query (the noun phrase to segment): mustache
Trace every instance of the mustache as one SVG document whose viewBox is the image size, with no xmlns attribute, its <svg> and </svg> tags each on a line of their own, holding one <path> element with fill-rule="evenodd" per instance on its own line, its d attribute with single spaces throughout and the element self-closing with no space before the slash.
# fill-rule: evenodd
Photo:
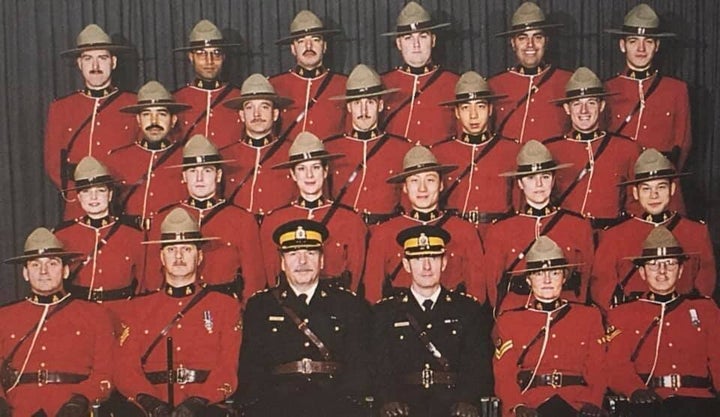
<svg viewBox="0 0 720 417">
<path fill-rule="evenodd" d="M 261 118 L 253 118 L 252 120 L 251 118 L 251 123 L 265 122 L 268 120 Z"/>
<path fill-rule="evenodd" d="M 88 72 L 91 74 L 102 74 L 105 72 L 99 69 L 92 69 Z"/>
<path fill-rule="evenodd" d="M 187 264 L 183 261 L 174 261 L 172 265 L 175 266 L 187 266 Z"/>
<path fill-rule="evenodd" d="M 317 55 L 317 54 L 314 50 L 310 49 L 309 49 L 303 52 L 304 57 L 306 55 Z"/>
<path fill-rule="evenodd" d="M 152 129 L 158 129 L 162 131 L 166 130 L 165 129 L 163 126 L 156 124 L 152 124 L 145 128 L 146 131 L 148 131 Z"/>
</svg>

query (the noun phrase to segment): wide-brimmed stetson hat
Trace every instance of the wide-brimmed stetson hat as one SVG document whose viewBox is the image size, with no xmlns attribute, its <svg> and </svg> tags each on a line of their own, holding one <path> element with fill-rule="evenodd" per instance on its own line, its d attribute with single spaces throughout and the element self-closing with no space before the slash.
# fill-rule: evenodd
<svg viewBox="0 0 720 417">
<path fill-rule="evenodd" d="M 434 22 L 429 13 L 421 5 L 411 0 L 401 11 L 397 18 L 395 31 L 384 33 L 380 36 L 398 36 L 418 32 L 425 32 L 450 26 L 450 23 L 438 23 Z"/>
<path fill-rule="evenodd" d="M 652 229 L 646 238 L 643 243 L 641 255 L 636 257 L 629 257 L 623 258 L 630 260 L 637 265 L 643 265 L 648 261 L 655 259 L 676 258 L 683 260 L 696 253 L 685 252 L 670 230 L 661 225 Z"/>
<path fill-rule="evenodd" d="M 85 156 L 80 160 L 75 169 L 73 178 L 74 182 L 74 186 L 70 188 L 63 190 L 65 192 L 85 189 L 93 186 L 106 185 L 118 182 L 112 177 L 108 169 L 98 160 L 91 156 Z"/>
<path fill-rule="evenodd" d="M 452 106 L 461 103 L 477 100 L 482 100 L 491 101 L 500 98 L 507 97 L 507 95 L 495 94 L 491 91 L 488 83 L 481 75 L 474 71 L 467 71 L 461 75 L 455 86 L 455 99 L 439 103 L 442 106 Z"/>
<path fill-rule="evenodd" d="M 10 258 L 3 261 L 4 263 L 21 264 L 33 259 L 44 257 L 58 257 L 66 261 L 83 256 L 82 253 L 66 251 L 61 241 L 49 230 L 43 227 L 39 227 L 34 230 L 27 238 L 25 242 L 23 255 Z"/>
<path fill-rule="evenodd" d="M 199 166 L 212 165 L 234 162 L 234 159 L 223 159 L 220 154 L 216 146 L 206 137 L 200 134 L 196 134 L 191 137 L 185 145 L 183 149 L 183 157 L 182 164 L 172 165 L 165 168 L 187 168 Z"/>
<path fill-rule="evenodd" d="M 499 174 L 499 176 L 506 177 L 521 177 L 529 175 L 534 175 L 539 173 L 550 172 L 565 168 L 574 165 L 571 163 L 565 163 L 559 164 L 554 160 L 552 155 L 545 145 L 536 140 L 530 140 L 522 146 L 516 157 L 517 166 L 515 171 L 504 172 Z"/>
<path fill-rule="evenodd" d="M 217 237 L 203 237 L 197 220 L 192 217 L 184 208 L 178 207 L 171 211 L 163 221 L 160 227 L 161 235 L 159 240 L 153 240 L 143 241 L 142 244 L 160 244 L 164 246 L 178 244 L 199 244 L 207 241 L 220 239 Z"/>
<path fill-rule="evenodd" d="M 149 81 L 139 89 L 137 97 L 137 104 L 126 106 L 120 109 L 121 112 L 137 114 L 150 107 L 163 107 L 167 108 L 169 112 L 174 114 L 188 109 L 191 107 L 189 104 L 176 102 L 171 93 L 160 83 L 156 81 Z"/>
<path fill-rule="evenodd" d="M 329 100 L 344 100 L 351 101 L 364 98 L 376 97 L 400 91 L 400 88 L 385 88 L 378 73 L 369 66 L 362 64 L 358 64 L 353 69 L 346 82 L 346 91 L 344 95 L 330 97 Z"/>
<path fill-rule="evenodd" d="M 541 9 L 535 3 L 529 2 L 523 2 L 516 10 L 511 18 L 510 29 L 496 34 L 496 36 L 505 36 L 518 34 L 529 30 L 546 29 L 562 27 L 563 24 L 547 22 L 545 15 Z"/>
<path fill-rule="evenodd" d="M 279 108 L 285 107 L 294 102 L 292 99 L 278 95 L 274 88 L 264 75 L 258 73 L 254 73 L 247 78 L 243 83 L 241 87 L 241 95 L 237 97 L 228 100 L 223 103 L 226 107 L 238 110 L 242 108 L 243 104 L 247 101 L 252 100 L 267 100 L 271 101 Z"/>
<path fill-rule="evenodd" d="M 194 26 L 189 35 L 189 41 L 188 45 L 174 49 L 175 52 L 189 51 L 208 47 L 223 48 L 240 47 L 242 44 L 229 42 L 225 40 L 221 32 L 216 25 L 208 20 L 204 19 L 201 20 Z"/>
<path fill-rule="evenodd" d="M 634 171 L 633 178 L 627 181 L 619 183 L 618 186 L 622 186 L 632 184 L 636 184 L 642 182 L 661 179 L 670 179 L 690 175 L 690 173 L 678 173 L 671 161 L 660 152 L 653 148 L 648 148 L 640 154 L 634 166 Z"/>
<path fill-rule="evenodd" d="M 284 252 L 304 249 L 309 250 L 322 248 L 323 244 L 327 239 L 329 235 L 327 227 L 320 223 L 312 220 L 304 219 L 298 219 L 279 225 L 273 233 L 272 238 L 280 251 Z"/>
<path fill-rule="evenodd" d="M 310 132 L 304 131 L 298 134 L 290 147 L 288 152 L 289 158 L 287 162 L 280 163 L 271 167 L 275 169 L 291 168 L 299 163 L 312 160 L 327 161 L 343 157 L 345 154 L 332 154 L 328 153 L 320 139 L 315 135 Z"/>
<path fill-rule="evenodd" d="M 337 29 L 326 28 L 321 20 L 312 12 L 308 10 L 302 10 L 295 16 L 290 25 L 290 34 L 275 41 L 276 45 L 289 44 L 295 39 L 310 35 L 323 35 L 321 36 L 334 35 L 341 32 Z"/>
<path fill-rule="evenodd" d="M 586 67 L 579 67 L 574 72 L 566 84 L 565 89 L 565 97 L 550 100 L 550 102 L 560 104 L 579 99 L 593 97 L 604 97 L 614 95 L 619 93 L 610 93 L 605 90 L 602 82 L 593 71 Z"/>
<path fill-rule="evenodd" d="M 436 256 L 443 255 L 446 251 L 446 245 L 451 241 L 451 235 L 441 227 L 433 225 L 419 225 L 402 230 L 396 237 L 397 243 L 403 247 L 404 256 L 408 258 L 430 256 Z"/>
<path fill-rule="evenodd" d="M 653 9 L 645 3 L 641 3 L 630 10 L 626 15 L 624 19 L 623 27 L 619 29 L 606 29 L 605 32 L 616 35 L 625 36 L 630 36 L 634 35 L 655 38 L 663 38 L 676 37 L 675 33 L 660 31 L 660 19 Z"/>
<path fill-rule="evenodd" d="M 420 145 L 416 145 L 407 152 L 403 159 L 403 171 L 396 175 L 389 177 L 386 181 L 389 183 L 402 183 L 407 177 L 424 172 L 437 172 L 441 175 L 445 173 L 450 172 L 456 169 L 458 165 L 450 165 L 440 164 L 433 153 L 426 147 Z"/>
<path fill-rule="evenodd" d="M 90 24 L 81 31 L 76 38 L 76 47 L 65 51 L 61 52 L 60 56 L 73 57 L 80 54 L 85 51 L 96 50 L 108 50 L 114 54 L 125 53 L 129 52 L 133 49 L 127 46 L 114 43 L 109 35 L 99 26 L 95 24 Z"/>
<path fill-rule="evenodd" d="M 582 263 L 570 263 L 568 262 L 562 249 L 557 243 L 547 236 L 543 235 L 538 237 L 532 245 L 525 257 L 526 265 L 525 269 L 513 271 L 514 276 L 533 272 L 557 269 L 562 268 L 570 268 L 583 265 Z"/>
</svg>

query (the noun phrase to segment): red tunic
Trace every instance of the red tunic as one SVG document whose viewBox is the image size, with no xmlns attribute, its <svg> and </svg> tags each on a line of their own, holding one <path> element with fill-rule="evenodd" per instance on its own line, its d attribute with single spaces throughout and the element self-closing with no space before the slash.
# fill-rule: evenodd
<svg viewBox="0 0 720 417">
<path fill-rule="evenodd" d="M 286 161 L 291 141 L 286 139 L 267 161 L 261 163 L 269 149 L 274 145 L 274 141 L 259 147 L 253 146 L 242 140 L 237 141 L 225 148 L 220 149 L 224 158 L 236 160 L 232 164 L 223 168 L 226 176 L 226 194 L 228 198 L 237 190 L 238 185 L 242 182 L 240 190 L 236 194 L 232 203 L 255 214 L 263 214 L 292 200 L 296 193 L 296 187 L 290 176 L 289 171 L 284 169 L 277 170 L 270 168 L 275 165 Z"/>
<path fill-rule="evenodd" d="M 660 377 L 675 374 L 683 376 L 708 377 L 712 379 L 715 390 L 720 389 L 720 348 L 720 332 L 717 331 L 720 325 L 720 310 L 710 298 L 683 298 L 663 303 L 649 300 L 647 296 L 612 309 L 608 314 L 608 323 L 612 326 L 609 330 L 610 341 L 607 356 L 609 375 L 610 388 L 628 397 L 636 389 L 646 388 L 645 382 L 638 374 L 649 375 L 654 367 L 653 377 Z M 675 395 L 682 396 L 711 398 L 715 396 L 706 388 L 679 387 L 678 389 L 658 387 L 653 389 L 663 398 Z M 659 318 L 661 322 L 650 331 L 635 361 L 631 362 L 631 357 L 641 339 L 653 321 Z M 680 301 L 680 306 L 670 307 Z M 671 312 L 667 313 L 667 308 L 674 308 Z"/>
<path fill-rule="evenodd" d="M 182 164 L 182 150 L 174 148 L 179 145 L 172 143 L 167 147 L 157 150 L 150 150 L 137 142 L 131 145 L 119 148 L 109 153 L 108 168 L 113 172 L 113 176 L 121 181 L 123 186 L 122 199 L 125 203 L 123 212 L 139 215 L 144 219 L 151 218 L 161 208 L 173 202 L 181 200 L 187 193 L 185 186 L 181 183 L 182 177 L 181 168 L 166 168 L 170 166 Z M 162 156 L 168 152 L 173 152 L 168 158 Z M 162 163 L 158 165 L 159 159 L 164 159 Z"/>
<path fill-rule="evenodd" d="M 281 116 L 282 125 L 280 132 L 284 133 L 288 128 L 301 114 L 305 115 L 290 131 L 286 136 L 293 139 L 302 131 L 308 131 L 320 138 L 325 138 L 343 131 L 345 124 L 345 116 L 347 112 L 345 108 L 345 102 L 341 100 L 329 100 L 330 97 L 345 95 L 347 76 L 329 71 L 315 78 L 303 78 L 291 70 L 268 78 L 278 95 L 291 98 L 295 101 L 288 107 L 281 110 Z M 317 93 L 327 77 L 332 77 L 318 98 Z M 308 110 L 308 104 L 312 101 L 316 103 Z"/>
<path fill-rule="evenodd" d="M 184 368 L 199 371 L 210 371 L 205 382 L 176 384 L 174 389 L 175 403 L 179 404 L 190 396 L 199 396 L 213 403 L 221 402 L 237 388 L 237 366 L 241 335 L 240 306 L 234 298 L 215 292 L 210 292 L 169 328 L 167 335 L 173 338 L 173 361 L 174 369 Z M 167 384 L 151 384 L 143 372 L 167 372 L 166 338 L 162 337 L 160 343 L 150 352 L 144 370 L 140 359 L 163 329 L 190 301 L 196 293 L 177 297 L 168 295 L 164 290 L 130 300 L 122 317 L 125 328 L 116 353 L 117 372 L 116 379 L 119 391 L 127 397 L 134 398 L 140 393 L 149 394 L 167 402 Z"/>
<path fill-rule="evenodd" d="M 48 416 L 55 416 L 61 406 L 75 394 L 82 394 L 92 403 L 106 399 L 112 390 L 112 356 L 114 341 L 111 323 L 104 309 L 97 304 L 78 300 L 64 300 L 70 304 L 44 322 L 33 346 L 33 333 L 23 342 L 10 363 L 14 369 L 25 374 L 37 374 L 41 370 L 50 373 L 60 372 L 88 376 L 84 381 L 74 384 L 66 383 L 58 384 L 26 383 L 20 384 L 5 394 L 15 416 L 30 416 L 42 408 Z M 0 314 L 7 319 L 0 321 L 0 353 L 4 360 L 21 338 L 39 323 L 47 306 L 50 312 L 58 307 L 58 303 L 42 304 L 29 299 L 6 305 L 0 309 Z M 22 368 L 27 357 L 27 364 Z"/>
<path fill-rule="evenodd" d="M 682 278 L 677 282 L 678 292 L 685 294 L 696 288 L 702 295 L 709 296 L 713 294 L 716 283 L 716 267 L 713 249 L 707 226 L 705 224 L 687 219 L 678 214 L 674 214 L 661 223 L 654 223 L 635 216 L 601 233 L 590 283 L 591 297 L 602 309 L 610 306 L 615 288 L 627 275 L 631 269 L 635 270 L 634 264 L 630 260 L 624 258 L 639 256 L 642 251 L 643 243 L 652 229 L 659 225 L 667 226 L 675 223 L 675 216 L 680 217 L 672 231 L 685 252 L 694 254 L 685 262 Z M 643 292 L 647 290 L 647 284 L 640 278 L 639 273 L 634 271 L 624 288 L 624 292 L 627 296 L 632 292 Z"/>
<path fill-rule="evenodd" d="M 352 280 L 351 290 L 355 291 L 362 276 L 365 258 L 368 230 L 361 218 L 353 211 L 347 207 L 341 205 L 335 212 L 327 224 L 329 236 L 324 244 L 323 251 L 324 258 L 323 275 L 330 277 L 338 277 L 344 271 L 350 271 Z M 311 219 L 319 222 L 323 220 L 332 205 L 331 201 L 325 200 L 319 207 L 311 209 L 304 207 L 300 203 L 295 202 L 272 211 L 263 220 L 260 231 L 263 252 L 267 261 L 265 265 L 267 277 L 271 280 L 270 285 L 275 286 L 274 279 L 280 271 L 276 245 L 272 238 L 273 232 L 281 225 L 292 220 L 301 219 Z"/>
<path fill-rule="evenodd" d="M 428 146 L 438 142 L 455 133 L 456 123 L 453 108 L 440 106 L 440 103 L 455 99 L 454 91 L 459 76 L 453 72 L 437 68 L 423 74 L 415 75 L 398 68 L 390 71 L 382 75 L 382 82 L 386 88 L 401 88 L 398 92 L 383 97 L 385 104 L 385 116 L 395 113 L 394 117 L 389 122 L 386 127 L 386 132 L 407 138 L 413 143 L 418 142 L 423 145 Z M 419 91 L 423 92 L 411 101 L 395 114 L 396 110 L 404 102 Z M 426 85 L 438 70 L 440 73 L 430 85 Z"/>
<path fill-rule="evenodd" d="M 177 102 L 189 104 L 193 107 L 178 114 L 178 125 L 181 129 L 180 138 L 189 138 L 196 134 L 201 134 L 208 138 L 216 147 L 220 148 L 230 144 L 241 136 L 244 128 L 237 111 L 226 107 L 221 103 L 240 95 L 240 90 L 236 87 L 224 85 L 214 90 L 206 90 L 189 84 L 174 92 L 173 95 Z M 210 109 L 211 104 L 229 87 L 231 91 L 217 104 Z M 198 121 L 195 127 L 190 129 L 203 111 L 207 114 Z"/>
<path fill-rule="evenodd" d="M 152 241 L 160 237 L 160 226 L 165 217 L 175 208 L 180 207 L 189 212 L 197 220 L 203 237 L 216 237 L 221 239 L 206 242 L 202 245 L 203 259 L 199 269 L 200 281 L 209 284 L 224 284 L 232 282 L 238 274 L 243 277 L 243 288 L 242 299 L 246 300 L 250 295 L 266 287 L 266 281 L 263 256 L 259 244 L 258 227 L 254 216 L 246 210 L 221 200 L 206 208 L 201 209 L 184 201 L 163 208 L 153 220 L 150 235 Z M 148 275 L 148 289 L 155 290 L 163 286 L 164 276 L 157 249 L 154 254 L 150 248 L 149 265 L 151 271 Z"/>
<path fill-rule="evenodd" d="M 607 134 L 603 134 L 594 139 L 588 140 L 578 140 L 568 137 L 557 137 L 544 141 L 557 163 L 572 163 L 573 166 L 560 170 L 555 174 L 557 190 L 561 196 L 565 191 L 575 180 L 591 159 L 595 162 L 575 187 L 566 197 L 562 203 L 563 207 L 591 218 L 607 219 L 618 217 L 625 206 L 625 190 L 616 184 L 631 178 L 635 162 L 641 150 L 634 142 L 614 135 L 609 138 L 609 143 L 601 155 L 595 160 L 594 156 Z"/>
<path fill-rule="evenodd" d="M 529 308 L 523 308 L 505 312 L 497 320 L 494 332 L 496 349 L 494 359 L 495 391 L 502 403 L 503 415 L 513 415 L 511 410 L 516 406 L 522 404 L 535 409 L 554 395 L 558 395 L 578 411 L 586 402 L 600 407 L 606 388 L 604 346 L 598 341 L 604 335 L 600 312 L 596 308 L 574 303 L 568 303 L 550 312 Z M 558 372 L 568 376 L 582 376 L 588 385 L 569 385 L 556 388 L 549 386 L 539 386 L 530 388 L 523 392 L 525 385 L 521 388 L 517 378 L 518 372 L 532 372 L 536 369 L 536 375 L 550 374 Z M 542 337 L 530 346 L 522 364 L 517 363 L 522 353 L 544 326 L 551 326 L 547 338 Z M 551 317 L 555 319 L 567 308 L 571 308 L 563 318 L 550 322 Z"/>
<path fill-rule="evenodd" d="M 473 225 L 449 214 L 440 214 L 433 220 L 424 222 L 409 215 L 398 216 L 387 222 L 373 228 L 369 244 L 365 268 L 365 276 L 366 298 L 371 302 L 375 302 L 381 299 L 383 284 L 386 276 L 391 274 L 400 265 L 399 271 L 391 283 L 395 287 L 409 287 L 412 281 L 411 275 L 405 271 L 401 264 L 403 257 L 403 247 L 396 242 L 396 238 L 399 232 L 405 229 L 422 224 L 434 225 L 445 216 L 452 216 L 440 226 L 451 235 L 451 241 L 446 247 L 447 266 L 442 275 L 442 284 L 448 288 L 455 288 L 459 283 L 464 283 L 470 294 L 474 295 L 481 304 L 485 301 L 485 285 L 481 271 L 483 263 L 483 246 L 478 233 Z"/>
<path fill-rule="evenodd" d="M 584 263 L 579 269 L 581 281 L 578 294 L 570 290 L 563 291 L 562 298 L 583 303 L 587 297 L 588 278 L 594 255 L 593 235 L 589 222 L 576 213 L 561 209 L 550 211 L 547 215 L 539 216 L 521 213 L 491 225 L 485 240 L 486 258 L 484 270 L 487 275 L 485 279 L 488 284 L 488 296 L 490 302 L 498 312 L 520 307 L 526 304 L 530 296 L 508 292 L 502 303 L 502 308 L 497 308 L 497 287 L 503 275 L 515 261 L 517 257 L 536 240 L 551 221 L 553 224 L 549 231 L 542 234 L 548 236 L 561 247 L 569 263 Z M 521 259 L 511 271 L 526 269 L 526 262 Z M 524 280 L 525 278 L 519 275 L 512 278 Z M 559 220 L 555 220 L 557 216 L 561 216 Z"/>
<path fill-rule="evenodd" d="M 501 99 L 494 105 L 496 126 L 501 126 L 504 120 L 509 117 L 503 128 L 499 133 L 506 137 L 517 140 L 521 144 L 532 139 L 539 140 L 560 135 L 564 132 L 567 121 L 567 116 L 561 106 L 549 101 L 565 96 L 565 87 L 573 73 L 569 71 L 549 66 L 537 75 L 525 75 L 520 73 L 513 68 L 491 77 L 488 81 L 491 90 L 496 94 L 501 94 L 509 96 Z M 529 90 L 533 92 L 518 105 L 516 110 L 509 115 L 521 98 L 525 97 Z M 549 78 L 544 81 L 549 73 Z"/>
<path fill-rule="evenodd" d="M 331 154 L 338 153 L 346 155 L 331 162 L 329 180 L 333 196 L 337 197 L 340 190 L 348 181 L 358 166 L 362 164 L 362 168 L 358 170 L 351 184 L 340 201 L 344 204 L 359 212 L 383 214 L 392 213 L 400 203 L 400 185 L 386 183 L 387 178 L 402 171 L 402 161 L 405 154 L 414 146 L 403 139 L 396 136 L 391 136 L 382 144 L 382 148 L 375 153 L 371 158 L 366 160 L 367 156 L 384 136 L 377 136 L 367 140 L 358 139 L 347 135 L 341 135 L 330 138 L 325 141 L 326 150 Z"/>
</svg>

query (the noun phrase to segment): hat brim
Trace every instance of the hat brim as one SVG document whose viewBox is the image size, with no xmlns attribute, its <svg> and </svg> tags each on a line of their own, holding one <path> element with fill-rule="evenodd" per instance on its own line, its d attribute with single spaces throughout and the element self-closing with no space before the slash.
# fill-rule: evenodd
<svg viewBox="0 0 720 417">
<path fill-rule="evenodd" d="M 120 112 L 127 113 L 136 114 L 140 113 L 144 110 L 151 107 L 162 107 L 167 108 L 170 113 L 174 114 L 190 109 L 192 106 L 188 104 L 172 102 L 173 103 L 160 103 L 138 104 L 126 106 L 119 109 Z"/>
<path fill-rule="evenodd" d="M 60 56 L 63 57 L 73 58 L 85 51 L 98 50 L 108 50 L 115 55 L 131 53 L 134 49 L 128 46 L 121 45 L 115 44 L 92 44 L 94 45 L 89 45 L 71 49 L 60 52 Z"/>
<path fill-rule="evenodd" d="M 288 161 L 274 165 L 270 168 L 277 169 L 292 168 L 296 165 L 303 162 L 320 160 L 321 161 L 328 161 L 341 158 L 345 156 L 344 154 L 326 154 L 328 155 L 323 155 L 315 157 L 293 161 Z"/>
<path fill-rule="evenodd" d="M 617 186 L 623 186 L 639 184 L 639 183 L 656 180 L 663 179 L 672 179 L 692 175 L 692 173 L 688 172 L 678 173 L 662 175 L 648 177 L 646 178 L 628 180 L 617 184 Z"/>
<path fill-rule="evenodd" d="M 383 33 L 379 36 L 387 37 L 398 36 L 419 32 L 426 32 L 451 26 L 451 23 L 441 23 L 426 27 L 401 31 L 396 31 Z"/>
<path fill-rule="evenodd" d="M 157 244 L 180 244 L 197 243 L 201 243 L 220 239 L 220 237 L 200 237 L 202 238 L 185 239 L 181 240 L 171 239 L 151 240 L 147 241 L 143 241 L 140 243 L 144 245 Z"/>
<path fill-rule="evenodd" d="M 24 263 L 29 260 L 44 257 L 57 257 L 61 258 L 67 262 L 72 261 L 84 256 L 84 254 L 77 252 L 70 252 L 65 251 L 61 252 L 46 252 L 42 254 L 23 255 L 9 258 L 3 261 L 3 263 L 12 264 L 20 264 Z"/>
<path fill-rule="evenodd" d="M 573 163 L 562 163 L 556 165 L 552 167 L 529 172 L 525 171 L 524 172 L 514 171 L 505 172 L 498 174 L 498 176 L 505 177 L 522 177 L 530 175 L 534 175 L 540 173 L 551 172 L 562 169 L 570 167 L 574 165 Z"/>
<path fill-rule="evenodd" d="M 279 39 L 274 42 L 277 45 L 284 45 L 291 44 L 293 40 L 307 36 L 318 35 L 335 35 L 341 33 L 341 30 L 337 29 L 327 28 L 323 28 L 321 29 L 311 30 L 287 36 Z"/>
<path fill-rule="evenodd" d="M 584 265 L 584 263 L 569 263 L 562 265 L 556 265 L 548 267 L 532 268 L 513 271 L 512 270 L 511 275 L 515 276 L 522 275 L 527 273 L 541 271 L 558 269 L 573 268 Z"/>
<path fill-rule="evenodd" d="M 254 94 L 256 95 L 242 96 L 233 98 L 226 101 L 223 104 L 225 107 L 237 110 L 240 110 L 246 101 L 255 100 L 268 100 L 274 103 L 277 108 L 283 108 L 288 106 L 295 101 L 289 98 L 276 95 L 266 94 Z"/>
<path fill-rule="evenodd" d="M 646 256 L 634 257 L 624 257 L 623 259 L 630 261 L 637 266 L 642 266 L 645 262 L 656 259 L 679 258 L 683 260 L 687 260 L 691 256 L 700 254 L 697 252 L 684 252 L 679 254 L 657 255 Z"/>
<path fill-rule="evenodd" d="M 176 52 L 186 52 L 206 48 L 217 48 L 224 49 L 239 48 L 243 47 L 243 44 L 237 43 L 219 43 L 217 44 L 207 44 L 191 46 L 192 45 L 188 45 L 181 47 L 175 48 L 171 51 Z"/>
<path fill-rule="evenodd" d="M 601 92 L 599 93 L 595 93 L 587 94 L 579 96 L 559 98 L 555 99 L 549 100 L 549 103 L 558 104 L 556 105 L 562 104 L 579 99 L 597 97 L 606 97 L 620 94 L 617 92 Z"/>
<path fill-rule="evenodd" d="M 677 34 L 669 32 L 652 33 L 642 34 L 635 32 L 626 31 L 621 29 L 605 29 L 604 32 L 612 35 L 621 36 L 643 36 L 649 38 L 668 38 L 677 37 Z"/>
<path fill-rule="evenodd" d="M 82 186 L 77 186 L 60 190 L 62 193 L 80 190 L 96 186 L 114 184 L 119 183 L 120 181 L 116 179 L 112 178 L 111 179 L 95 182 Z"/>
<path fill-rule="evenodd" d="M 496 37 L 500 37 L 513 35 L 527 31 L 531 30 L 546 29 L 559 28 L 564 26 L 564 24 L 558 23 L 543 23 L 545 24 L 530 25 L 520 28 L 510 30 L 501 32 L 495 34 Z"/>
<path fill-rule="evenodd" d="M 462 103 L 466 103 L 471 101 L 475 101 L 484 100 L 490 102 L 494 101 L 499 99 L 508 97 L 508 95 L 496 94 L 491 95 L 481 96 L 471 98 L 457 99 L 449 101 L 442 102 L 437 105 L 442 106 L 453 106 Z"/>
<path fill-rule="evenodd" d="M 224 164 L 230 164 L 236 162 L 236 159 L 222 159 L 224 160 L 212 161 L 208 161 L 196 163 L 189 163 L 172 165 L 165 167 L 166 169 L 177 168 L 187 168 L 199 166 L 215 165 Z"/>
<path fill-rule="evenodd" d="M 386 182 L 392 184 L 401 183 L 407 178 L 413 175 L 425 172 L 437 172 L 442 175 L 446 173 L 451 172 L 459 167 L 456 165 L 430 165 L 408 170 L 396 175 L 387 178 Z"/>
<path fill-rule="evenodd" d="M 359 99 L 366 98 L 381 96 L 388 94 L 392 94 L 401 90 L 401 88 L 390 88 L 379 91 L 364 93 L 365 94 L 351 95 L 345 95 L 329 97 L 328 100 L 339 101 L 343 100 L 347 101 L 351 101 Z"/>
</svg>

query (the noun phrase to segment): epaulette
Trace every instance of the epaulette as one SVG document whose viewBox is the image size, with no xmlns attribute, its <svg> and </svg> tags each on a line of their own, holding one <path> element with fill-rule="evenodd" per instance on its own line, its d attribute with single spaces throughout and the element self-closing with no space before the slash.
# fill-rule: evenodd
<svg viewBox="0 0 720 417">
<path fill-rule="evenodd" d="M 604 226 L 602 230 L 606 230 L 604 231 L 610 230 L 630 220 L 635 218 L 635 216 L 631 214 L 626 216 L 625 216 L 618 221 L 617 223 L 609 225 Z"/>
<path fill-rule="evenodd" d="M 57 232 L 73 225 L 77 223 L 79 218 L 75 218 L 75 219 L 64 220 L 56 226 L 52 230 L 53 233 Z"/>
<path fill-rule="evenodd" d="M 449 290 L 451 294 L 456 294 L 456 295 L 470 299 L 476 302 L 479 302 L 479 300 L 473 295 L 467 292 L 462 291 L 458 291 L 455 289 L 451 289 L 453 290 Z"/>
<path fill-rule="evenodd" d="M 392 133 L 384 132 L 384 135 L 388 136 L 391 139 L 397 139 L 402 141 L 404 142 L 411 143 L 413 142 L 409 139 L 405 137 Z"/>
<path fill-rule="evenodd" d="M 354 296 L 357 296 L 357 294 L 353 291 L 350 289 L 343 287 L 345 286 L 336 285 L 328 288 L 334 288 L 343 292 L 346 292 Z"/>
<path fill-rule="evenodd" d="M 401 290 L 399 291 L 386 297 L 384 297 L 376 302 L 376 305 L 393 301 L 403 302 L 407 302 L 408 298 L 408 295 L 405 290 Z"/>
<path fill-rule="evenodd" d="M 557 136 L 546 139 L 542 141 L 543 144 L 547 144 L 556 142 L 561 141 L 565 139 L 565 136 L 561 135 L 559 136 Z"/>
<path fill-rule="evenodd" d="M 570 216 L 585 220 L 586 219 L 581 213 L 561 207 L 557 209 L 557 214 L 561 214 Z"/>
<path fill-rule="evenodd" d="M 116 219 L 122 224 L 128 226 L 141 231 L 146 230 L 141 216 L 137 215 L 123 214 Z"/>
<path fill-rule="evenodd" d="M 136 145 L 136 142 L 134 141 L 129 143 L 128 143 L 119 147 L 112 149 L 107 152 L 107 155 L 110 155 L 114 153 Z"/>
<path fill-rule="evenodd" d="M 454 142 L 457 138 L 457 135 L 452 135 L 445 138 L 434 144 L 429 145 L 428 147 L 429 149 L 433 149 L 433 147 L 448 143 Z"/>
</svg>

